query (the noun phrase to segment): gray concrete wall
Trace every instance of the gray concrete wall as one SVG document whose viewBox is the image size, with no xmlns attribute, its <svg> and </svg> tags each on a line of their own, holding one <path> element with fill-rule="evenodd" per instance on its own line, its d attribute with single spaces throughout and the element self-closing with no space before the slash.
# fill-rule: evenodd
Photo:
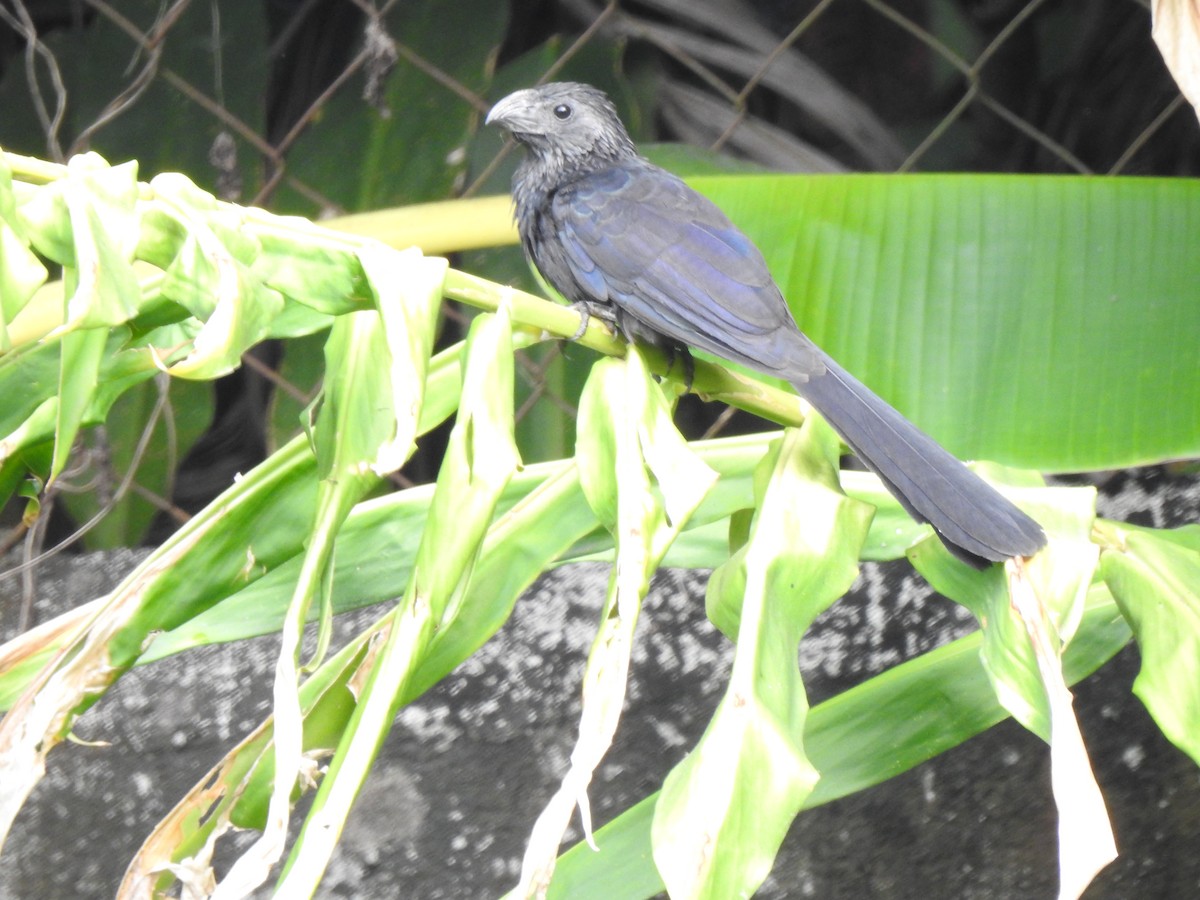
<svg viewBox="0 0 1200 900">
<path fill-rule="evenodd" d="M 419 702 L 402 712 L 322 887 L 321 897 L 470 898 L 496 896 L 514 885 L 525 836 L 568 762 L 578 711 L 577 688 L 607 576 L 605 566 L 572 566 L 544 577 L 522 600 L 502 633 Z M 65 744 L 50 755 L 48 773 L 20 817 L 0 865 L 0 899 L 109 898 L 128 859 L 153 823 L 268 710 L 276 638 L 271 637 L 194 652 L 135 671 L 79 723 L 79 735 L 112 743 L 104 749 Z M 800 816 L 761 895 L 768 898 L 1051 898 L 1056 886 L 1055 823 L 1045 745 L 1008 721 L 934 761 L 870 790 Z M 1111 809 L 1122 857 L 1099 878 L 1087 898 L 1188 898 L 1200 896 L 1200 771 L 1161 736 L 1129 688 L 1137 669 L 1137 652 L 1132 647 L 1076 689 L 1077 709 L 1101 787 Z M 657 576 L 640 627 L 627 707 L 615 746 L 589 792 L 598 823 L 653 790 L 701 733 L 725 686 L 730 647 L 703 617 L 704 573 L 668 571 Z M 823 616 L 803 645 L 802 668 L 814 703 L 974 625 L 964 611 L 930 593 L 903 565 L 868 568 L 854 592 Z M 1157 525 L 1200 520 L 1200 489 L 1193 478 L 1152 472 L 1118 478 L 1105 511 Z M 126 552 L 54 559 L 39 575 L 38 616 L 102 593 L 134 564 L 137 554 Z M 18 587 L 8 578 L 0 586 L 7 622 Z M 339 623 L 340 633 L 349 634 L 374 613 L 366 610 Z"/>
</svg>

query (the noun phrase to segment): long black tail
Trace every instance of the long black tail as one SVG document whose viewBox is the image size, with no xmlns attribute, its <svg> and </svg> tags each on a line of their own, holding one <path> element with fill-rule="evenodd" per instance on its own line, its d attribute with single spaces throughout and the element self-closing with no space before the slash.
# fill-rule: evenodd
<svg viewBox="0 0 1200 900">
<path fill-rule="evenodd" d="M 1047 542 L 1039 525 L 826 355 L 827 372 L 793 385 L 826 419 L 915 519 L 931 524 L 949 550 L 960 559 L 979 568 L 1015 556 L 1030 556 Z"/>
</svg>

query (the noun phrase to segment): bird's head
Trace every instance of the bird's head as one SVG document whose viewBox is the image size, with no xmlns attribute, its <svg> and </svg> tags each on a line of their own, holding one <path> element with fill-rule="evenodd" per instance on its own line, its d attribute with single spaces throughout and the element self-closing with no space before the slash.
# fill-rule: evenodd
<svg viewBox="0 0 1200 900">
<path fill-rule="evenodd" d="M 559 82 L 514 92 L 497 103 L 488 114 L 485 124 L 502 126 L 539 161 L 552 167 L 573 168 L 599 161 L 608 161 L 635 156 L 636 151 L 612 103 L 602 91 L 589 85 L 569 82 Z"/>
</svg>

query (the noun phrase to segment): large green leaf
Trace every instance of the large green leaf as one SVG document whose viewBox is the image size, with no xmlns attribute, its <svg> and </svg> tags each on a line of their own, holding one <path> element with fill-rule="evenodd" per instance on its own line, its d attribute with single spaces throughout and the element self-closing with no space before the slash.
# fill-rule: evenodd
<svg viewBox="0 0 1200 900">
<path fill-rule="evenodd" d="M 1143 663 L 1133 689 L 1147 707 L 1166 736 L 1200 764 L 1200 549 L 1195 544 L 1195 528 L 1177 533 L 1107 527 L 1121 538 L 1101 554 L 1101 565 L 1104 578 L 1134 629 Z"/>
<path fill-rule="evenodd" d="M 691 183 L 716 201 L 758 243 L 803 329 L 848 368 L 962 458 L 982 458 L 1050 472 L 1102 469 L 1200 455 L 1200 391 L 1194 336 L 1200 332 L 1200 307 L 1193 290 L 1200 281 L 1200 180 L 974 175 L 887 175 L 803 176 L 696 176 Z"/>
<path fill-rule="evenodd" d="M 1200 332 L 1200 303 L 1195 302 L 1194 285 L 1200 282 L 1200 180 L 974 175 L 887 175 L 805 176 L 696 176 L 691 183 L 715 200 L 760 245 L 802 328 L 862 379 L 958 455 L 1049 471 L 1102 469 L 1200 455 L 1200 390 L 1193 337 Z M 495 230 L 503 229 L 508 212 L 492 207 Z"/>
<path fill-rule="evenodd" d="M 836 358 L 958 455 L 1044 470 L 1071 471 L 1109 468 L 1200 454 L 1200 381 L 1195 338 L 1200 332 L 1200 253 L 1200 180 L 984 176 L 853 176 L 695 178 L 693 183 L 722 206 L 761 247 L 802 328 Z"/>
<path fill-rule="evenodd" d="M 763 461 L 756 478 L 757 511 L 749 541 L 712 575 L 707 595 L 709 617 L 738 643 L 728 688 L 701 741 L 665 779 L 653 829 L 655 862 L 674 897 L 720 898 L 751 895 L 767 877 L 786 831 L 820 776 L 804 753 L 803 734 L 808 705 L 797 662 L 799 640 L 814 618 L 848 589 L 858 572 L 857 558 L 873 512 L 868 505 L 847 499 L 837 482 L 837 438 L 818 416 L 796 430 L 788 430 Z"/>
</svg>

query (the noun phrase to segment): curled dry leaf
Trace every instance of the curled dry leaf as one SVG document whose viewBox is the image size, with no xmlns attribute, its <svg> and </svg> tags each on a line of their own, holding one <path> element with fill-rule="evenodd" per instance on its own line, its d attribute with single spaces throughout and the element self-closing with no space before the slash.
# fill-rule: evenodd
<svg viewBox="0 0 1200 900">
<path fill-rule="evenodd" d="M 1005 564 L 1012 605 L 1022 621 L 1033 648 L 1047 697 L 1050 713 L 1052 789 L 1059 815 L 1059 853 L 1060 881 L 1059 900 L 1078 900 L 1097 873 L 1118 856 L 1114 836 L 1103 797 L 1095 778 L 1073 708 L 1073 698 L 1063 674 L 1060 643 L 1043 600 L 1037 595 L 1022 560 L 1011 560 Z"/>
<path fill-rule="evenodd" d="M 1152 0 L 1152 35 L 1175 81 L 1200 117 L 1200 0 Z"/>
</svg>

